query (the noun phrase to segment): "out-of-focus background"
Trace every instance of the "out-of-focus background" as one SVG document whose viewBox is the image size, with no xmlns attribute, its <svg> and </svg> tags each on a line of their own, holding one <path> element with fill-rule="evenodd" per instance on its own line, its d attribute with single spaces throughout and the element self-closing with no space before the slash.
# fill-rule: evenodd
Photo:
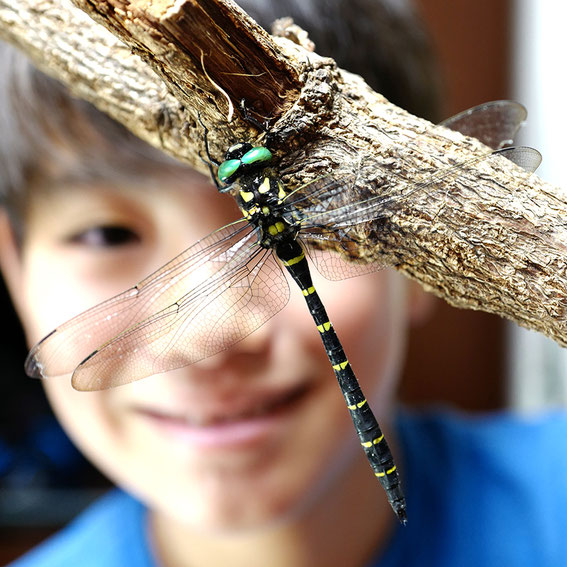
<svg viewBox="0 0 567 567">
<path fill-rule="evenodd" d="M 561 53 L 567 53 L 563 24 L 567 19 L 567 3 L 557 1 L 541 2 L 534 0 L 478 0 L 474 1 L 414 0 L 429 29 L 440 62 L 443 78 L 444 118 L 486 101 L 509 98 L 525 103 L 530 113 L 521 141 L 540 150 L 545 159 L 537 174 L 558 186 L 567 187 L 567 175 L 561 167 L 559 136 L 567 119 L 562 111 L 564 92 L 561 81 Z M 408 405 L 445 404 L 475 412 L 510 407 L 525 411 L 564 404 L 567 398 L 567 359 L 564 352 L 549 340 L 485 313 L 457 310 L 437 299 L 435 312 L 430 320 L 411 333 L 408 359 L 399 397 Z M 11 332 L 19 326 L 4 291 L 0 289 L 0 310 L 6 335 L 0 343 L 0 363 L 3 373 L 0 389 L 0 565 L 5 564 L 59 528 L 108 486 L 106 481 L 88 465 L 70 443 L 51 414 L 38 382 L 25 378 L 22 367 L 26 352 L 22 336 Z"/>
</svg>

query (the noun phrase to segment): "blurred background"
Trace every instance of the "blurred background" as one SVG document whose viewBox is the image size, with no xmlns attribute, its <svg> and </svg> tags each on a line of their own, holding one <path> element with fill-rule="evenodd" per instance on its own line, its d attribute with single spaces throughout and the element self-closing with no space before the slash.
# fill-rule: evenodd
<svg viewBox="0 0 567 567">
<path fill-rule="evenodd" d="M 559 134 L 566 119 L 561 111 L 564 93 L 559 70 L 560 53 L 566 53 L 563 24 L 567 19 L 567 4 L 559 1 L 538 2 L 534 0 L 478 0 L 474 1 L 415 0 L 414 4 L 424 20 L 440 64 L 443 96 L 442 119 L 486 101 L 509 98 L 520 101 L 528 107 L 529 117 L 521 141 L 540 150 L 545 158 L 538 174 L 558 186 L 567 187 L 559 153 Z M 412 332 L 409 344 L 409 356 L 400 391 L 401 400 L 408 405 L 444 404 L 464 410 L 478 412 L 509 407 L 529 411 L 565 403 L 567 396 L 567 359 L 564 352 L 551 341 L 485 313 L 457 310 L 436 299 L 436 309 L 430 320 Z M 107 488 L 107 483 L 74 449 L 51 414 L 39 383 L 26 378 L 22 369 L 26 351 L 22 335 L 11 332 L 19 326 L 3 288 L 0 303 L 4 330 L 10 330 L 0 343 L 0 363 L 5 372 L 0 385 L 0 566 L 18 556 L 64 524 L 89 502 Z"/>
</svg>

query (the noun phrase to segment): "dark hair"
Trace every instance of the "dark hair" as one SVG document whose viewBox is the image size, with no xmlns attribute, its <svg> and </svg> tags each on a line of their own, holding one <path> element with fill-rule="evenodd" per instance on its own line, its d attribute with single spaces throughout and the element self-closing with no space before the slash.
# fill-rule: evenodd
<svg viewBox="0 0 567 567">
<path fill-rule="evenodd" d="M 434 121 L 439 121 L 440 101 L 439 74 L 428 35 L 411 0 L 237 0 L 238 4 L 267 29 L 275 19 L 290 16 L 296 24 L 307 31 L 311 40 L 315 43 L 315 49 L 320 55 L 332 57 L 340 67 L 362 76 L 371 87 L 395 104 L 418 116 Z"/>
<path fill-rule="evenodd" d="M 38 175 L 56 180 L 57 170 L 64 163 L 66 178 L 76 176 L 78 180 L 102 178 L 116 180 L 127 174 L 141 175 L 159 163 L 174 166 L 177 162 L 143 142 L 89 104 L 70 96 L 64 86 L 35 69 L 23 55 L 7 45 L 0 45 L 0 133 L 0 198 L 12 217 L 16 230 L 26 202 L 26 192 Z M 431 78 L 436 76 L 426 36 L 407 0 L 241 0 L 240 5 L 265 28 L 277 18 L 290 15 L 297 24 L 307 30 L 319 53 L 334 58 L 341 67 L 363 76 L 372 87 L 397 104 L 416 114 L 432 119 L 437 118 L 437 82 Z"/>
</svg>

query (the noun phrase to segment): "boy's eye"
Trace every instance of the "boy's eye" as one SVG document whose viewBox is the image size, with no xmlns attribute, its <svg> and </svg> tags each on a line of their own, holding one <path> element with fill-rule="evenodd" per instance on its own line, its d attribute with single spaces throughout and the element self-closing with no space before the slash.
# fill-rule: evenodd
<svg viewBox="0 0 567 567">
<path fill-rule="evenodd" d="M 77 244 L 94 247 L 112 247 L 125 245 L 140 242 L 141 239 L 139 235 L 131 229 L 124 226 L 106 225 L 108 226 L 96 226 L 85 230 L 71 236 L 68 241 L 73 244 Z"/>
</svg>

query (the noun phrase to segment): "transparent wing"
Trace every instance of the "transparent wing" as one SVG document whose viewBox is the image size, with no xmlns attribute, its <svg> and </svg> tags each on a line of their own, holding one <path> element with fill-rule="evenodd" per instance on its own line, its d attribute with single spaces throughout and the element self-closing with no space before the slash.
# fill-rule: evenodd
<svg viewBox="0 0 567 567">
<path fill-rule="evenodd" d="M 25 369 L 28 375 L 34 377 L 56 376 L 71 372 L 83 359 L 101 345 L 131 326 L 173 303 L 187 292 L 188 278 L 193 277 L 199 280 L 199 269 L 207 263 L 230 258 L 250 236 L 250 228 L 243 222 L 241 227 L 229 226 L 216 231 L 195 244 L 133 287 L 105 301 L 78 315 L 55 329 L 32 348 L 26 360 Z M 217 270 L 224 264 L 219 263 Z"/>
<path fill-rule="evenodd" d="M 495 152 L 496 155 L 500 154 L 502 155 L 526 171 L 531 173 L 537 170 L 542 161 L 542 156 L 540 152 L 534 148 L 523 146 L 505 148 L 499 152 Z"/>
<path fill-rule="evenodd" d="M 371 186 L 361 183 L 356 174 L 346 174 L 340 177 L 325 177 L 304 187 L 301 198 L 296 199 L 294 203 L 300 211 L 301 236 L 310 251 L 310 256 L 320 273 L 329 279 L 336 280 L 368 273 L 382 268 L 387 265 L 386 261 L 367 264 L 345 261 L 337 254 L 335 259 L 329 257 L 329 253 L 320 250 L 333 242 L 332 248 L 339 248 L 347 252 L 351 249 L 362 251 L 366 247 L 374 247 L 375 243 L 368 243 L 356 237 L 355 226 L 372 221 L 378 221 L 391 215 L 411 197 L 421 192 L 429 193 L 433 196 L 438 190 L 437 186 L 440 181 L 446 182 L 481 161 L 506 157 L 529 172 L 534 171 L 541 161 L 541 156 L 537 150 L 525 147 L 512 147 L 495 151 L 485 156 L 478 156 L 428 176 L 421 182 L 411 184 L 393 171 L 388 171 L 383 178 L 377 178 Z"/>
<path fill-rule="evenodd" d="M 360 240 L 352 226 L 381 218 L 390 213 L 405 200 L 420 191 L 434 191 L 437 182 L 456 175 L 465 168 L 492 156 L 502 155 L 529 172 L 535 171 L 541 162 L 541 154 L 533 148 L 517 147 L 509 148 L 479 157 L 431 175 L 423 181 L 408 185 L 406 180 L 397 175 L 394 168 L 385 173 L 385 179 L 382 187 L 378 178 L 372 192 L 366 187 L 358 187 L 358 177 L 353 174 L 346 174 L 339 178 L 329 175 L 310 184 L 296 189 L 286 201 L 298 207 L 307 209 L 301 222 L 303 239 L 312 261 L 320 273 L 329 279 L 338 280 L 373 272 L 386 266 L 386 261 L 370 263 L 344 260 L 340 254 L 330 253 L 323 249 L 330 245 L 334 249 L 344 251 L 347 257 L 364 256 L 364 248 L 375 245 Z M 524 106 L 514 101 L 503 100 L 490 102 L 469 109 L 443 121 L 441 125 L 468 136 L 474 137 L 495 150 L 499 150 L 513 141 L 519 129 L 526 119 L 527 112 Z M 394 195 L 388 193 L 388 177 L 397 179 L 408 188 Z M 349 254 L 355 248 L 358 254 Z"/>
<path fill-rule="evenodd" d="M 349 226 L 378 219 L 391 214 L 393 210 L 418 193 L 432 193 L 437 190 L 437 183 L 458 177 L 460 173 L 482 161 L 504 157 L 525 168 L 529 172 L 539 165 L 542 156 L 536 149 L 525 147 L 511 147 L 498 150 L 484 156 L 477 156 L 461 163 L 444 169 L 426 177 L 422 182 L 408 183 L 406 179 L 394 172 L 388 172 L 384 178 L 390 178 L 380 188 L 381 179 L 377 178 L 370 188 L 367 184 L 362 184 L 356 175 L 350 175 L 323 182 L 328 187 L 324 193 L 315 186 L 318 202 L 304 211 L 304 217 L 301 222 L 302 230 L 327 226 L 347 228 Z"/>
<path fill-rule="evenodd" d="M 496 150 L 513 143 L 517 133 L 527 117 L 527 112 L 524 106 L 517 102 L 505 100 L 499 100 L 482 104 L 462 112 L 439 123 L 452 130 L 457 131 L 467 136 L 476 138 L 486 145 Z"/>
<path fill-rule="evenodd" d="M 500 100 L 485 103 L 466 110 L 441 122 L 441 125 L 465 135 L 477 138 L 483 143 L 494 150 L 499 150 L 512 143 L 517 133 L 527 118 L 527 111 L 523 105 L 514 101 Z M 322 198 L 327 201 L 321 207 L 327 206 L 328 202 L 340 196 L 342 187 L 336 185 L 333 176 L 329 175 L 317 181 L 315 185 L 311 184 L 296 188 L 287 198 L 287 203 L 301 206 L 301 202 L 316 203 Z M 504 155 L 528 171 L 535 171 L 539 164 L 533 166 L 528 163 L 522 163 L 514 159 L 514 152 Z M 540 155 L 535 149 L 526 148 L 536 155 Z M 418 151 L 419 143 L 414 143 L 414 151 Z M 395 174 L 393 167 L 391 172 Z"/>
<path fill-rule="evenodd" d="M 73 374 L 73 386 L 80 390 L 99 390 L 131 382 L 147 376 L 182 367 L 217 353 L 233 345 L 255 330 L 285 306 L 289 298 L 289 287 L 281 269 L 271 252 L 255 243 L 242 249 L 227 267 L 216 272 L 210 279 L 204 280 L 176 302 L 123 332 L 99 348 L 77 366 Z"/>
<path fill-rule="evenodd" d="M 30 376 L 41 377 L 55 376 L 71 372 L 89 355 L 117 336 L 159 314 L 163 318 L 166 312 L 179 303 L 187 304 L 191 300 L 194 306 L 202 294 L 212 294 L 216 290 L 215 281 L 222 290 L 228 278 L 236 287 L 239 275 L 245 278 L 247 262 L 250 256 L 257 258 L 257 237 L 248 223 L 241 221 L 217 230 L 192 246 L 132 288 L 90 309 L 58 327 L 33 347 L 26 361 L 26 371 Z M 274 273 L 274 279 L 287 289 L 287 283 L 280 270 L 280 278 Z M 112 377 L 107 377 L 108 386 L 113 385 Z M 217 303 L 218 310 L 222 310 L 222 303 Z"/>
<path fill-rule="evenodd" d="M 386 267 L 391 264 L 387 260 L 368 262 L 356 259 L 363 249 L 375 247 L 360 239 L 352 228 L 348 229 L 322 230 L 315 234 L 311 233 L 305 237 L 301 238 L 310 260 L 317 269 L 317 271 L 327 279 L 336 281 L 356 277 L 375 272 Z M 340 251 L 345 252 L 343 256 Z M 348 261 L 343 258 L 348 257 Z"/>
</svg>

